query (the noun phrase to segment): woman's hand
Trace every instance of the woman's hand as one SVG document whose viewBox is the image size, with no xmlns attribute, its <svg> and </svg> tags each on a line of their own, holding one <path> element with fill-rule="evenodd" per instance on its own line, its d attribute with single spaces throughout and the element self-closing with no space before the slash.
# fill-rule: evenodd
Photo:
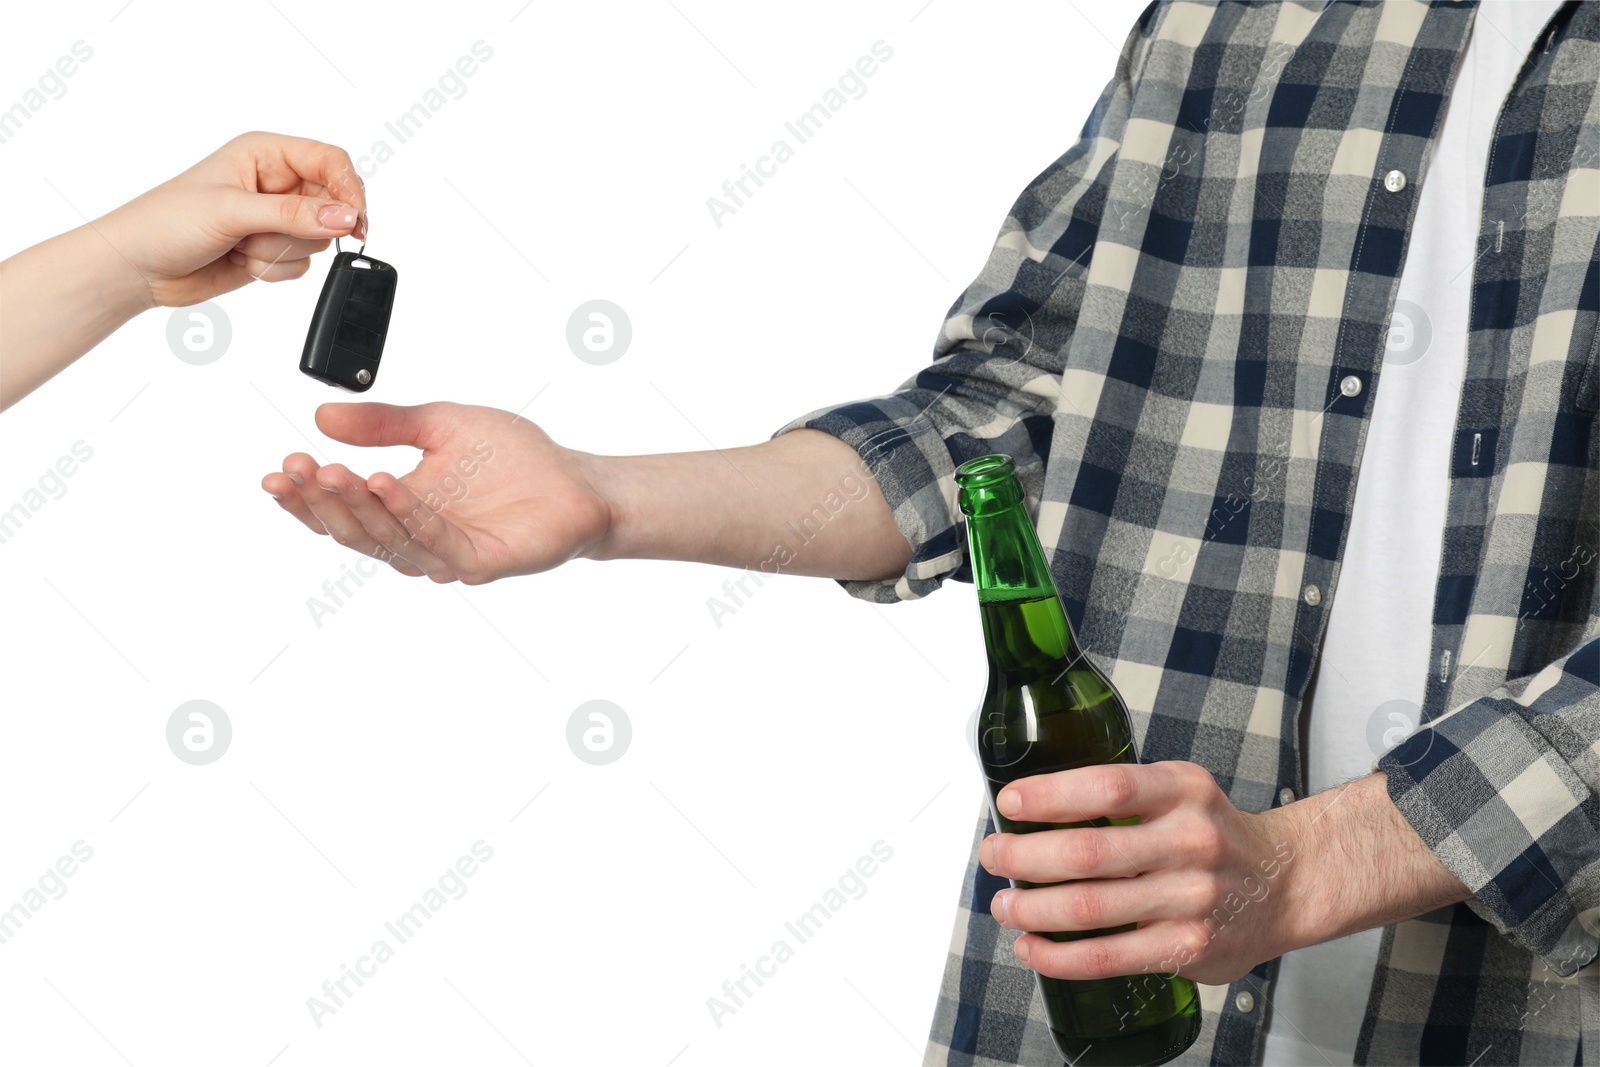
<svg viewBox="0 0 1600 1067">
<path fill-rule="evenodd" d="M 326 248 L 331 238 L 366 234 L 366 200 L 361 181 L 344 150 L 311 140 L 266 133 L 248 133 L 236 138 L 188 170 L 100 218 L 17 253 L 0 265 L 0 409 L 9 406 L 67 367 L 140 312 L 155 306 L 184 306 L 202 302 L 256 280 L 275 281 L 299 277 L 308 271 L 311 255 Z"/>
<path fill-rule="evenodd" d="M 235 138 L 189 169 L 117 209 L 94 224 L 147 289 L 150 305 L 177 307 L 202 302 L 256 280 L 275 281 L 298 278 L 308 271 L 311 255 L 327 248 L 332 237 L 365 236 L 365 189 L 346 152 L 338 147 L 307 139 L 253 131 Z"/>
</svg>

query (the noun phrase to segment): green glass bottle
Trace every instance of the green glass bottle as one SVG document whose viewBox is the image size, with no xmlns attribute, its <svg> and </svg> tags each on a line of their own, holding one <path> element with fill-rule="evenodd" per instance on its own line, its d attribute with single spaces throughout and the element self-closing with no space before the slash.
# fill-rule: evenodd
<svg viewBox="0 0 1600 1067">
<path fill-rule="evenodd" d="M 975 727 L 975 747 L 988 783 L 992 817 L 1002 833 L 1027 833 L 1060 828 L 1110 824 L 1105 820 L 1060 824 L 1012 821 L 1000 815 L 993 802 L 1005 784 L 1024 777 L 1091 765 L 1138 762 L 1128 711 L 1108 680 L 1081 654 L 1060 601 L 1010 457 L 992 454 L 961 464 L 956 474 L 989 661 L 989 679 Z M 1182 1053 L 1197 1037 L 1202 1023 L 1196 987 L 1189 979 L 1157 973 L 1094 981 L 1037 978 L 1056 1046 L 1073 1066 L 1162 1064 Z M 1052 940 L 1065 941 L 1134 929 L 1130 925 L 1109 930 L 1040 933 Z M 1012 880 L 1015 888 L 1035 888 L 1034 883 Z"/>
</svg>

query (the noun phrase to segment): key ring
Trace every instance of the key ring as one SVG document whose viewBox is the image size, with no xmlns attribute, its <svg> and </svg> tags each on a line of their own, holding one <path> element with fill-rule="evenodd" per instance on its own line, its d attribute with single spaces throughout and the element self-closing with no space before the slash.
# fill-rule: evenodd
<svg viewBox="0 0 1600 1067">
<path fill-rule="evenodd" d="M 362 222 L 363 234 L 362 243 L 357 253 L 358 256 L 364 254 L 365 246 L 370 235 L 370 231 L 368 221 L 364 212 L 358 216 L 358 221 Z M 342 250 L 339 243 L 341 238 L 335 237 L 336 254 L 342 254 Z"/>
</svg>

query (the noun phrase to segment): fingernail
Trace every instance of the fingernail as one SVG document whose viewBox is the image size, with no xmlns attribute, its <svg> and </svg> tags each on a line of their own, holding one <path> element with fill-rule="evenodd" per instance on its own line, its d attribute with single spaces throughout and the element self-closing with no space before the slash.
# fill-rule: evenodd
<svg viewBox="0 0 1600 1067">
<path fill-rule="evenodd" d="M 992 872 L 994 868 L 994 855 L 998 835 L 991 835 L 983 841 L 980 851 L 980 862 L 984 867 Z"/>
<path fill-rule="evenodd" d="M 1002 791 L 997 797 L 996 806 L 1000 813 L 1009 817 L 1014 817 L 1020 813 L 1022 805 L 1019 793 L 1015 790 L 1008 789 Z"/>
<path fill-rule="evenodd" d="M 319 482 L 317 483 L 320 488 L 331 493 L 340 494 L 340 489 L 334 486 L 325 485 Z"/>
<path fill-rule="evenodd" d="M 1021 962 L 1025 963 L 1029 962 L 1029 957 L 1030 953 L 1028 943 L 1025 939 L 1019 939 L 1014 946 L 1014 950 L 1015 954 Z"/>
<path fill-rule="evenodd" d="M 343 204 L 334 203 L 326 205 L 319 211 L 318 216 L 319 221 L 324 227 L 332 229 L 348 229 L 354 225 L 357 215 L 355 209 Z"/>
<path fill-rule="evenodd" d="M 289 472 L 285 472 L 287 477 L 291 480 L 292 483 L 298 486 L 303 484 L 303 479 L 297 474 Z"/>
<path fill-rule="evenodd" d="M 991 903 L 991 913 L 998 923 L 1003 926 L 1007 925 L 1009 921 L 1012 890 L 1006 890 L 997 894 Z"/>
<path fill-rule="evenodd" d="M 270 493 L 269 494 L 274 500 L 282 502 L 283 498 L 280 494 Z"/>
</svg>

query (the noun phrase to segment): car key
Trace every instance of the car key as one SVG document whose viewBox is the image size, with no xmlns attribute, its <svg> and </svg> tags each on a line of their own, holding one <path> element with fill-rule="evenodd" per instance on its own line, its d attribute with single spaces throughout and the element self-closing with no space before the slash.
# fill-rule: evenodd
<svg viewBox="0 0 1600 1067">
<path fill-rule="evenodd" d="M 339 251 L 336 238 L 336 256 L 325 281 L 307 335 L 299 369 L 322 382 L 356 392 L 365 392 L 374 383 L 380 363 L 397 283 L 397 272 L 393 266 L 365 255 L 365 241 L 357 253 Z"/>
</svg>

